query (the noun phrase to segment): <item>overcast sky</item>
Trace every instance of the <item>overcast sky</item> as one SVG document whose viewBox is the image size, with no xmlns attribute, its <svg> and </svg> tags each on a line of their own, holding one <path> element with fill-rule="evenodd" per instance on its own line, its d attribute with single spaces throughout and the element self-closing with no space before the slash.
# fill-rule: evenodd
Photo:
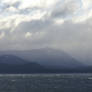
<svg viewBox="0 0 92 92">
<path fill-rule="evenodd" d="M 38 48 L 51 47 L 59 49 L 62 49 L 68 52 L 75 53 L 80 53 L 85 54 L 88 52 L 92 53 L 92 0 L 0 0 L 0 50 L 28 50 Z"/>
</svg>

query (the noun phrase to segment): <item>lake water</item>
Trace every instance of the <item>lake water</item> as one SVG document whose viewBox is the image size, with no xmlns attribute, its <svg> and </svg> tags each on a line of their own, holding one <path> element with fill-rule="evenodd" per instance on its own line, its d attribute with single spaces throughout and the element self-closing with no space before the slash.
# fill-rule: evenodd
<svg viewBox="0 0 92 92">
<path fill-rule="evenodd" d="M 4 75 L 0 75 L 0 92 L 92 92 L 92 74 L 6 74 Z"/>
</svg>

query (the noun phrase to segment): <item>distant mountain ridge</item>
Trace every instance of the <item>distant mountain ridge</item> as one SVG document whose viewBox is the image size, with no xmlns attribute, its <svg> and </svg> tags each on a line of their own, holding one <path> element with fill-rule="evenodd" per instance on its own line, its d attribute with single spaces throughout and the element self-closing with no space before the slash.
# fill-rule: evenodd
<svg viewBox="0 0 92 92">
<path fill-rule="evenodd" d="M 41 49 L 37 49 L 29 51 L 15 51 L 1 52 L 0 54 L 2 55 L 9 54 L 14 55 L 28 61 L 33 61 L 40 64 L 41 65 L 48 68 L 53 68 L 57 69 L 58 67 L 58 69 L 63 68 L 75 68 L 79 67 L 83 65 L 82 63 L 75 59 L 74 58 L 63 51 L 56 50 L 56 49 L 47 48 L 43 48 Z"/>
<path fill-rule="evenodd" d="M 6 64 L 17 65 L 23 64 L 30 63 L 29 61 L 23 59 L 13 55 L 7 55 L 9 54 L 5 55 L 1 55 L 0 58 L 0 63 Z"/>
<path fill-rule="evenodd" d="M 44 68 L 39 64 L 34 62 L 30 62 L 26 60 L 25 60 L 13 55 L 4 55 L 0 56 L 0 73 L 34 73 L 41 72 Z"/>
<path fill-rule="evenodd" d="M 16 56 L 12 55 L 8 54 L 10 55 L 1 55 L 0 58 L 0 73 L 3 73 L 1 74 L 5 73 L 6 75 L 6 73 L 17 74 L 15 73 L 19 74 L 23 73 L 24 74 L 28 73 L 26 74 L 31 73 L 79 73 L 86 72 L 84 73 L 88 72 L 92 72 L 92 67 L 90 66 L 91 67 L 86 67 L 83 65 L 78 65 L 75 67 L 76 66 L 72 67 L 67 67 L 63 66 L 63 65 L 58 68 L 57 69 L 55 65 L 55 67 L 51 66 L 52 67 L 47 67 L 38 63 L 37 64 L 37 60 L 36 62 L 26 60 Z"/>
</svg>

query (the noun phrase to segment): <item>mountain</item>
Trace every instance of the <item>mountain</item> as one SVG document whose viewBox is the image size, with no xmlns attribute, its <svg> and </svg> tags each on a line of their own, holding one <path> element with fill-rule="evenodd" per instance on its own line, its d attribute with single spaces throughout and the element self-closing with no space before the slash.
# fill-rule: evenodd
<svg viewBox="0 0 92 92">
<path fill-rule="evenodd" d="M 56 69 L 67 69 L 65 68 L 69 69 L 70 67 L 70 69 L 77 68 L 83 66 L 83 64 L 79 61 L 75 59 L 71 56 L 66 53 L 66 52 L 54 49 L 48 48 L 44 48 L 40 49 L 36 49 L 29 51 L 6 51 L 8 52 L 4 51 L 6 52 L 1 52 L 1 55 L 4 54 L 2 55 L 6 54 L 10 54 L 15 55 L 21 58 L 29 61 L 33 61 L 40 64 L 41 65 L 47 68 Z"/>
<path fill-rule="evenodd" d="M 25 60 L 13 55 L 1 55 L 0 58 L 0 63 L 13 65 L 19 65 L 23 64 L 30 63 L 29 61 L 25 61 Z"/>
<path fill-rule="evenodd" d="M 39 64 L 34 62 L 30 62 L 26 60 L 25 60 L 13 55 L 4 55 L 0 56 L 0 73 L 37 73 L 43 71 L 44 68 Z"/>
<path fill-rule="evenodd" d="M 92 71 L 92 66 L 89 67 L 76 60 L 66 53 L 62 51 L 50 49 L 35 49 L 37 50 L 27 51 L 18 51 L 14 52 L 16 51 L 5 52 L 1 53 L 0 58 L 0 73 L 13 73 L 13 74 L 17 73 L 21 74 L 22 73 L 26 73 L 24 74 L 29 73 L 76 73 L 74 72 L 79 73 L 85 72 L 84 73 L 88 72 L 86 73 L 91 73 Z"/>
</svg>

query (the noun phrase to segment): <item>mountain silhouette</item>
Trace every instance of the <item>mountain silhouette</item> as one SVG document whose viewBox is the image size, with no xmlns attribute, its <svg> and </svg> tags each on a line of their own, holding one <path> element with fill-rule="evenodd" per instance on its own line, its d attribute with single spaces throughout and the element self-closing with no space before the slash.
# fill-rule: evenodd
<svg viewBox="0 0 92 92">
<path fill-rule="evenodd" d="M 65 52 L 61 50 L 58 50 L 50 48 L 42 48 L 40 49 L 36 49 L 28 51 L 6 51 L 1 53 L 1 55 L 10 54 L 15 55 L 25 60 L 29 61 L 33 61 L 40 64 L 41 65 L 47 68 L 61 69 L 64 68 L 72 68 L 70 69 L 74 68 L 77 68 L 83 66 L 84 64 L 74 58 Z"/>
<path fill-rule="evenodd" d="M 41 59 L 39 58 L 39 55 L 38 58 L 35 59 L 40 60 L 41 62 L 40 63 L 42 63 L 42 61 L 41 60 L 44 60 L 46 62 L 47 60 L 49 61 L 47 63 L 50 62 L 51 65 L 51 62 L 52 62 L 52 65 L 48 66 L 48 64 L 45 65 L 43 64 L 39 64 L 38 61 L 36 61 L 34 62 L 34 61 L 29 61 L 29 60 L 24 59 L 17 56 L 15 55 L 11 55 L 10 54 L 9 55 L 7 54 L 7 55 L 2 55 L 0 56 L 0 73 L 2 73 L 2 74 L 5 73 L 6 74 L 6 73 L 16 74 L 17 73 L 17 74 L 22 74 L 23 73 L 23 74 L 26 74 L 26 73 L 28 74 L 28 73 L 77 73 L 77 72 L 80 73 L 80 72 L 85 72 L 86 73 L 86 72 L 92 72 L 92 67 L 91 66 L 90 67 L 86 67 L 79 62 L 74 59 L 69 57 L 70 60 L 72 60 L 72 62 L 74 62 L 74 63 L 71 63 L 71 61 L 68 60 L 68 61 L 64 61 L 64 59 L 62 59 L 62 57 L 60 59 L 58 59 L 59 57 L 56 60 L 63 60 L 63 61 L 61 61 L 60 65 L 57 65 L 55 66 L 55 64 L 54 64 L 54 66 L 53 66 L 53 61 L 50 61 L 50 60 L 54 60 L 56 57 L 55 57 L 58 54 L 58 56 L 60 55 L 61 56 L 58 51 L 58 53 L 56 53 L 56 55 L 54 56 L 55 53 L 54 54 L 52 54 L 53 51 L 50 51 L 51 50 L 47 51 L 47 50 L 45 51 L 44 53 L 42 53 L 43 52 L 43 50 L 40 51 L 40 55 L 42 55 L 43 54 L 43 57 L 44 55 L 47 55 L 45 58 L 42 58 Z M 67 66 L 63 66 L 64 64 L 62 64 L 62 62 L 65 62 L 65 63 Z M 47 56 L 50 56 L 49 59 L 46 59 Z M 71 64 L 71 66 L 70 65 L 68 66 L 69 62 Z M 35 54 L 35 53 L 33 53 L 34 51 L 32 51 L 33 54 Z M 74 65 L 73 67 L 71 67 L 72 65 Z M 52 57 L 50 56 L 51 53 Z M 36 50 L 36 52 L 39 52 Z M 47 52 L 49 52 L 49 54 Z M 36 53 L 38 55 L 38 53 Z M 65 60 L 67 60 L 66 58 Z M 56 61 L 54 61 L 55 63 Z M 76 66 L 75 64 L 77 64 Z M 32 57 L 32 56 L 29 56 Z M 53 56 L 54 56 L 54 59 Z M 62 53 L 60 52 L 60 53 Z M 46 59 L 46 61 L 45 60 Z M 75 62 L 77 62 L 75 63 Z M 50 66 L 52 66 L 50 67 Z M 57 66 L 59 66 L 57 67 Z M 42 52 L 41 51 L 42 51 Z M 46 51 L 47 51 L 47 52 Z M 55 51 L 56 52 L 56 51 Z M 42 53 L 42 54 L 41 54 Z M 18 55 L 18 54 L 17 54 Z M 48 55 L 47 55 L 48 54 Z M 68 63 L 67 62 L 68 62 Z M 81 64 L 81 65 L 80 64 Z M 59 68 L 58 68 L 59 67 Z"/>
<path fill-rule="evenodd" d="M 25 60 L 13 55 L 3 55 L 1 56 L 0 57 L 0 73 L 35 73 L 40 72 L 44 69 L 43 68 L 40 64 L 34 62 L 30 62 L 26 60 Z"/>
</svg>

